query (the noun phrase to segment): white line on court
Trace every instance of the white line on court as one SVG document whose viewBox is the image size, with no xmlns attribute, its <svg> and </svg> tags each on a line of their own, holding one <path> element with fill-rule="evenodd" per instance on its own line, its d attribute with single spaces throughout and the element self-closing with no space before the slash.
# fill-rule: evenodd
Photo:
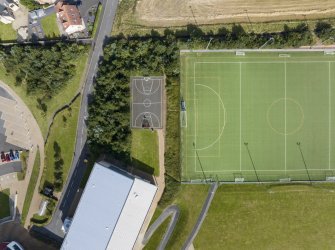
<svg viewBox="0 0 335 250">
<path fill-rule="evenodd" d="M 284 72 L 285 77 L 284 84 L 285 84 L 284 88 L 285 96 L 284 102 L 285 108 L 284 107 L 285 116 L 284 114 L 285 124 L 285 155 L 285 174 L 287 170 L 287 87 L 286 89 L 287 81 L 287 76 L 286 61 L 284 64 L 285 74 Z"/>
<path fill-rule="evenodd" d="M 329 61 L 329 66 L 328 70 L 329 74 L 328 73 L 329 79 L 328 77 L 329 83 L 329 169 L 330 171 L 331 159 L 331 64 Z"/>
<path fill-rule="evenodd" d="M 195 157 L 194 166 L 195 171 L 197 171 L 196 168 L 196 159 L 197 161 L 196 153 L 197 155 L 196 148 L 197 147 L 196 140 L 196 135 L 197 137 L 196 128 L 197 118 L 196 101 L 196 94 L 195 87 L 196 89 L 196 84 L 195 79 L 196 81 L 195 74 L 195 67 L 196 63 L 193 64 L 194 68 L 193 66 L 194 74 L 194 79 L 193 84 L 194 82 L 193 89 L 194 104 L 195 118 L 195 122 L 194 120 L 195 126 L 194 142 L 193 147 L 194 145 L 194 153 Z"/>
<path fill-rule="evenodd" d="M 286 61 L 263 61 L 249 62 L 241 62 L 232 61 L 228 62 L 195 62 L 195 64 L 241 64 L 266 64 L 281 64 Z M 333 61 L 287 61 L 285 62 L 288 63 L 297 63 L 301 64 L 308 63 L 328 63 Z"/>
<path fill-rule="evenodd" d="M 239 142 L 240 146 L 240 172 L 242 169 L 242 152 L 241 154 L 242 146 L 242 140 L 241 136 L 242 132 L 242 125 L 241 127 L 242 119 L 242 115 L 241 111 L 242 107 L 241 108 L 242 98 L 241 100 L 242 96 L 242 89 L 241 91 L 242 84 L 242 77 L 241 68 L 242 64 L 240 62 L 240 144 Z"/>
<path fill-rule="evenodd" d="M 237 172 L 240 170 L 206 170 L 204 172 Z M 257 172 L 282 172 L 283 170 L 281 169 L 279 170 L 257 170 Z M 299 171 L 306 172 L 306 169 L 296 169 L 294 170 L 287 170 L 287 172 L 295 172 Z M 328 169 L 308 169 L 308 171 L 327 171 L 330 169 L 326 168 Z M 243 170 L 243 172 L 254 172 L 254 170 Z M 198 173 L 202 172 L 203 171 L 195 171 Z M 335 170 L 335 169 L 333 169 L 331 170 Z"/>
</svg>

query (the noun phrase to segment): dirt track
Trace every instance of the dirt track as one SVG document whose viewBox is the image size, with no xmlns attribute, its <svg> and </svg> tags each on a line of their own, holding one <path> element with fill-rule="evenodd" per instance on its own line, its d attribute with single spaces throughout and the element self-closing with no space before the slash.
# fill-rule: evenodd
<svg viewBox="0 0 335 250">
<path fill-rule="evenodd" d="M 136 7 L 136 18 L 138 23 L 143 25 L 155 27 L 182 26 L 191 23 L 204 24 L 227 23 L 249 22 L 248 18 L 253 22 L 264 22 L 286 20 L 311 19 L 325 18 L 335 16 L 335 0 L 321 0 L 317 1 L 313 0 L 238 0 L 166 0 L 138 0 Z"/>
</svg>

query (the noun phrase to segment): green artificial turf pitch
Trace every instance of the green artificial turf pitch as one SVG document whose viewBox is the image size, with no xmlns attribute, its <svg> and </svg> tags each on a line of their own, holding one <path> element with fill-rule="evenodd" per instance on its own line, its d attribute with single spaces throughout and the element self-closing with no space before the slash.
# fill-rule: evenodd
<svg viewBox="0 0 335 250">
<path fill-rule="evenodd" d="M 335 56 L 326 54 L 322 51 L 246 51 L 244 56 L 238 56 L 234 51 L 218 52 L 191 52 L 181 51 L 181 96 L 186 102 L 186 113 L 181 112 L 181 135 L 182 180 L 187 181 L 205 179 L 225 181 L 233 181 L 237 178 L 244 178 L 244 181 L 275 181 L 286 178 L 293 180 L 325 180 L 335 174 Z"/>
</svg>

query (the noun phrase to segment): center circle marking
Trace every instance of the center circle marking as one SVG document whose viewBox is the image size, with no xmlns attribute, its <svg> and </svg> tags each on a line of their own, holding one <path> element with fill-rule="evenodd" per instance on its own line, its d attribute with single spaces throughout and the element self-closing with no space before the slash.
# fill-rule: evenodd
<svg viewBox="0 0 335 250">
<path fill-rule="evenodd" d="M 149 99 L 145 99 L 143 102 L 143 105 L 147 108 L 149 108 L 151 105 L 151 101 Z"/>
<path fill-rule="evenodd" d="M 293 99 L 289 98 L 281 98 L 274 101 L 269 107 L 267 111 L 267 121 L 272 130 L 279 134 L 284 135 L 291 135 L 295 133 L 300 130 L 304 123 L 304 113 L 302 107 L 299 102 Z M 280 118 L 280 111 L 283 112 L 283 119 Z M 292 112 L 296 112 L 296 116 L 292 116 Z M 286 115 L 286 121 L 284 120 Z M 288 123 L 289 127 L 286 127 Z"/>
</svg>

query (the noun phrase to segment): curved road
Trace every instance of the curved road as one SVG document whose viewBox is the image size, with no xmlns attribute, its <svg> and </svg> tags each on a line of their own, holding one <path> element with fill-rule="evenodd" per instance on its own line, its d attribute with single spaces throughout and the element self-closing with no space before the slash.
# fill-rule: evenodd
<svg viewBox="0 0 335 250">
<path fill-rule="evenodd" d="M 106 39 L 110 36 L 118 4 L 118 0 L 103 0 L 103 8 L 100 23 L 93 44 L 93 48 L 90 54 L 89 61 L 86 73 L 85 82 L 82 89 L 82 99 L 78 123 L 74 157 L 67 181 L 64 187 L 62 195 L 59 201 L 51 221 L 46 227 L 40 229 L 35 227 L 33 230 L 41 233 L 60 242 L 61 242 L 64 235 L 61 229 L 62 224 L 64 220 L 68 215 L 70 207 L 79 187 L 82 178 L 86 169 L 84 162 L 88 152 L 86 143 L 87 137 L 87 127 L 84 119 L 88 116 L 88 107 L 89 99 L 93 89 L 93 81 L 98 67 L 98 63 L 103 54 L 103 46 Z"/>
<path fill-rule="evenodd" d="M 168 207 L 167 207 L 151 226 L 149 228 L 145 234 L 142 242 L 144 246 L 145 245 L 147 244 L 153 234 L 162 223 L 170 216 L 172 216 L 171 220 L 168 226 L 167 230 L 162 239 L 157 249 L 162 250 L 164 250 L 166 246 L 168 241 L 170 238 L 178 220 L 179 219 L 180 211 L 179 207 L 176 205 L 172 205 Z"/>
</svg>

